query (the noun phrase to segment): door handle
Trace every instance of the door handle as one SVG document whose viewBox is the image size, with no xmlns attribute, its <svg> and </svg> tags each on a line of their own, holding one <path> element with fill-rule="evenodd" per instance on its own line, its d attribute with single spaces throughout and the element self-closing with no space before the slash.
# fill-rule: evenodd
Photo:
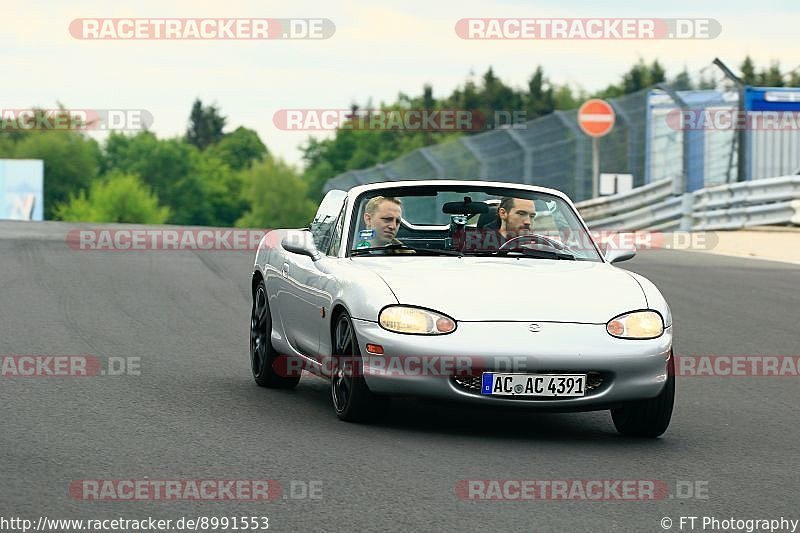
<svg viewBox="0 0 800 533">
<path fill-rule="evenodd" d="M 288 277 L 288 263 L 284 262 L 282 268 L 281 273 L 283 277 Z"/>
</svg>

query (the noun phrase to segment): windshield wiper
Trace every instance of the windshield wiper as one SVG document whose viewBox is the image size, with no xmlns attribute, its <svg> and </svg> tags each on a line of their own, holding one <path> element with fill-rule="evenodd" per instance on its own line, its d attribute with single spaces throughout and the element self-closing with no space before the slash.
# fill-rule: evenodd
<svg viewBox="0 0 800 533">
<path fill-rule="evenodd" d="M 384 246 L 352 249 L 350 252 L 351 256 L 364 255 L 377 251 L 406 250 L 412 251 L 420 255 L 432 255 L 430 256 L 442 255 L 462 257 L 463 253 L 440 249 L 432 249 L 411 247 L 401 243 L 392 243 Z"/>
</svg>

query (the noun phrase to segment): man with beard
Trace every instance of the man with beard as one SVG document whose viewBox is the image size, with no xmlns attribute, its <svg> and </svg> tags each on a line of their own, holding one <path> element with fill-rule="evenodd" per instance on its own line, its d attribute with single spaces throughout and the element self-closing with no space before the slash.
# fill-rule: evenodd
<svg viewBox="0 0 800 533">
<path fill-rule="evenodd" d="M 520 235 L 526 235 L 531 233 L 533 221 L 536 215 L 534 200 L 507 197 L 502 199 L 498 207 L 498 216 L 500 223 L 500 227 L 498 233 L 502 236 L 503 240 L 501 244 Z"/>
<path fill-rule="evenodd" d="M 532 230 L 532 224 L 536 214 L 534 200 L 510 197 L 504 197 L 497 208 L 497 220 L 485 226 L 484 230 L 488 232 L 485 236 L 485 249 L 498 249 L 506 242 L 518 236 L 530 234 Z"/>
</svg>

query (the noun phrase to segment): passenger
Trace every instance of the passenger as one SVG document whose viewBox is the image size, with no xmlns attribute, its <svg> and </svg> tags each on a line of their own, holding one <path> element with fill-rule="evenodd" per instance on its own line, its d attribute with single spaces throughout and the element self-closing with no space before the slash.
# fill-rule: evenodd
<svg viewBox="0 0 800 533">
<path fill-rule="evenodd" d="M 527 235 L 531 233 L 534 219 L 536 215 L 535 205 L 533 200 L 518 198 L 507 197 L 502 199 L 498 207 L 498 217 L 500 221 L 500 227 L 498 232 L 503 238 L 504 242 L 521 235 Z"/>
<path fill-rule="evenodd" d="M 509 197 L 504 197 L 497 208 L 497 220 L 485 226 L 485 230 L 495 230 L 485 236 L 485 249 L 498 249 L 508 241 L 516 237 L 531 234 L 532 226 L 536 213 L 534 201 L 528 199 Z"/>
</svg>

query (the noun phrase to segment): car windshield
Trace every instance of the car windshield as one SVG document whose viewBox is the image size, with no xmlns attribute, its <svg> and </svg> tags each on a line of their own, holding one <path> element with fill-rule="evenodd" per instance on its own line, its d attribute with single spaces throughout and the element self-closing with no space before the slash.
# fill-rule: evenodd
<svg viewBox="0 0 800 533">
<path fill-rule="evenodd" d="M 422 185 L 417 187 L 403 187 L 366 192 L 357 198 L 348 239 L 351 256 L 411 254 L 512 257 L 601 261 L 597 248 L 570 205 L 558 196 L 521 189 L 473 186 Z"/>
</svg>

